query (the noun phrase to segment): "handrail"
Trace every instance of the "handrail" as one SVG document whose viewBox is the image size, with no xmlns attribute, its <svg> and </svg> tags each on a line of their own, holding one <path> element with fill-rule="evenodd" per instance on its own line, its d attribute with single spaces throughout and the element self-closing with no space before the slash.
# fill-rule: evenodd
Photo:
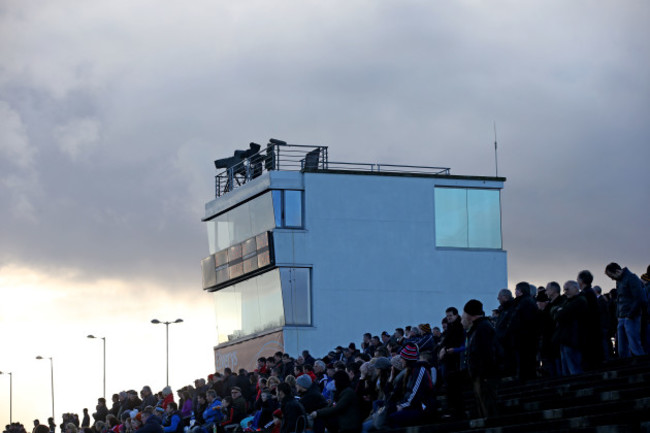
<svg viewBox="0 0 650 433">
<path fill-rule="evenodd" d="M 328 147 L 292 144 L 288 144 L 279 140 L 271 139 L 267 146 L 251 156 L 215 175 L 215 196 L 219 197 L 256 178 L 268 171 L 324 171 L 328 170 L 363 171 L 378 173 L 402 173 L 440 175 L 450 175 L 450 169 L 443 167 L 433 167 L 414 165 L 405 165 L 370 163 L 342 162 L 330 162 L 328 156 Z"/>
</svg>

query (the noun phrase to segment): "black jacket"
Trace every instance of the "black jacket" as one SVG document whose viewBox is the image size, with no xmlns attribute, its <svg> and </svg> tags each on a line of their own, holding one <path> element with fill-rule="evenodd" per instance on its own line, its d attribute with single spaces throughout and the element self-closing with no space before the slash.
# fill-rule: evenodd
<svg viewBox="0 0 650 433">
<path fill-rule="evenodd" d="M 494 377 L 497 373 L 497 369 L 495 349 L 496 332 L 489 320 L 485 317 L 479 317 L 472 325 L 467 334 L 467 345 L 465 353 L 465 360 L 470 378 L 485 378 Z"/>
</svg>

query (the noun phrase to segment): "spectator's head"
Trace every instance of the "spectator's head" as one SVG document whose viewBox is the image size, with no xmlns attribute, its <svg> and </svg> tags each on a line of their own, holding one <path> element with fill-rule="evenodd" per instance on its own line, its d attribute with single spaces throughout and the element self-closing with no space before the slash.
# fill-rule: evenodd
<svg viewBox="0 0 650 433">
<path fill-rule="evenodd" d="M 619 280 L 622 276 L 622 269 L 619 264 L 612 262 L 606 266 L 605 273 L 609 277 L 614 280 Z"/>
<path fill-rule="evenodd" d="M 290 385 L 285 382 L 278 384 L 277 389 L 277 391 L 276 389 L 278 400 L 280 400 L 281 401 L 288 397 L 292 397 L 292 390 Z"/>
<path fill-rule="evenodd" d="M 152 394 L 151 388 L 148 386 L 144 386 L 142 390 L 141 391 L 141 395 L 142 395 L 146 397 Z"/>
<path fill-rule="evenodd" d="M 402 362 L 403 367 L 411 365 L 418 361 L 419 357 L 419 350 L 417 344 L 409 343 L 404 346 L 399 355 Z"/>
<path fill-rule="evenodd" d="M 497 299 L 500 305 L 503 305 L 513 299 L 513 298 L 512 294 L 510 290 L 506 288 L 500 290 L 498 294 Z"/>
<path fill-rule="evenodd" d="M 483 304 L 479 301 L 475 299 L 470 299 L 465 305 L 463 309 L 463 315 L 462 313 L 461 323 L 465 329 L 469 329 L 476 320 L 481 317 L 484 317 Z"/>
<path fill-rule="evenodd" d="M 561 292 L 561 288 L 558 282 L 552 281 L 553 282 L 549 282 L 546 286 L 546 290 L 545 291 L 550 301 L 554 301 L 556 298 L 560 296 Z"/>
<path fill-rule="evenodd" d="M 447 323 L 453 323 L 458 317 L 458 310 L 454 307 L 450 307 L 446 309 L 446 315 Z M 443 325 L 444 327 L 444 323 L 443 321 Z"/>
<path fill-rule="evenodd" d="M 363 342 L 365 343 L 369 343 L 371 339 L 372 336 L 371 333 L 364 333 L 363 336 Z"/>
<path fill-rule="evenodd" d="M 32 433 L 49 433 L 49 427 L 46 425 L 40 424 L 36 426 L 35 427 Z"/>
<path fill-rule="evenodd" d="M 537 294 L 536 298 L 536 302 L 539 310 L 542 311 L 545 309 L 550 299 L 549 298 L 544 291 Z"/>
<path fill-rule="evenodd" d="M 425 323 L 418 325 L 418 327 L 422 335 L 429 334 L 431 333 L 431 327 L 429 323 Z"/>
<path fill-rule="evenodd" d="M 233 400 L 241 397 L 242 395 L 242 391 L 240 387 L 236 386 L 232 388 L 230 393 Z"/>
<path fill-rule="evenodd" d="M 172 390 L 170 386 L 165 386 L 162 391 L 162 395 L 165 397 L 170 396 L 168 395 L 172 394 Z"/>
<path fill-rule="evenodd" d="M 580 289 L 579 284 L 575 281 L 571 280 L 564 282 L 564 290 L 566 297 L 570 299 L 575 297 L 579 295 L 580 291 Z"/>
<path fill-rule="evenodd" d="M 224 368 L 224 374 L 225 376 L 229 376 L 232 375 L 232 371 L 229 367 L 225 367 L 227 368 Z"/>
<path fill-rule="evenodd" d="M 334 375 L 334 381 L 336 390 L 339 392 L 350 386 L 350 379 L 348 375 L 345 371 L 337 371 Z"/>
<path fill-rule="evenodd" d="M 310 388 L 312 384 L 312 380 L 309 375 L 305 374 L 296 379 L 295 384 L 297 390 L 299 394 L 301 394 L 305 392 Z"/>
<path fill-rule="evenodd" d="M 103 397 L 99 397 L 101 398 L 98 398 L 98 405 L 104 406 L 106 405 L 106 401 Z"/>
<path fill-rule="evenodd" d="M 173 402 L 169 402 L 166 409 L 168 413 L 173 413 L 173 412 L 178 410 L 178 407 L 177 403 Z"/>
<path fill-rule="evenodd" d="M 327 367 L 325 363 L 323 361 L 319 359 L 314 362 L 314 372 L 318 374 L 325 372 Z"/>
<path fill-rule="evenodd" d="M 601 294 L 602 296 L 602 288 L 599 286 L 594 286 L 593 289 L 596 294 L 600 296 Z"/>
<path fill-rule="evenodd" d="M 65 433 L 77 433 L 78 430 L 75 424 L 70 422 L 65 425 Z M 35 431 L 34 431 L 34 433 L 39 433 Z M 48 431 L 49 433 L 49 429 L 47 426 Z"/>
<path fill-rule="evenodd" d="M 439 337 L 441 336 L 441 332 L 440 328 L 436 326 L 432 328 L 432 333 L 434 336 L 435 337 Z"/>
<path fill-rule="evenodd" d="M 593 280 L 593 276 L 590 271 L 586 270 L 580 271 L 577 277 L 577 282 L 578 282 L 581 289 L 591 287 Z"/>
<path fill-rule="evenodd" d="M 381 346 L 375 350 L 375 357 L 387 357 L 389 354 L 387 347 Z"/>
<path fill-rule="evenodd" d="M 217 397 L 216 391 L 212 389 L 209 389 L 205 394 L 206 400 L 210 403 L 212 403 Z"/>
<path fill-rule="evenodd" d="M 383 331 L 381 334 L 382 343 L 385 344 L 387 344 L 390 339 L 390 336 L 387 331 Z"/>
<path fill-rule="evenodd" d="M 518 298 L 528 296 L 532 295 L 531 294 L 531 287 L 529 283 L 525 282 L 518 282 L 515 288 L 515 296 Z"/>
<path fill-rule="evenodd" d="M 402 338 L 404 336 L 404 332 L 405 333 L 403 328 L 396 328 L 394 334 L 394 336 L 398 339 Z"/>
</svg>

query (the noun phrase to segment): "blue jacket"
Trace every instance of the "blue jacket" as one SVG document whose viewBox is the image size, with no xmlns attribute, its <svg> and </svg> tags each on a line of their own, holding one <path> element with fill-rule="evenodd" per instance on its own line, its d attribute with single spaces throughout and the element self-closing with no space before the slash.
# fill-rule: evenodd
<svg viewBox="0 0 650 433">
<path fill-rule="evenodd" d="M 163 433 L 163 429 L 161 425 L 162 421 L 159 417 L 155 415 L 150 415 L 147 419 L 141 428 L 137 430 L 140 433 Z"/>
<path fill-rule="evenodd" d="M 645 306 L 645 292 L 641 281 L 638 276 L 629 271 L 628 268 L 623 268 L 621 278 L 616 283 L 618 304 L 617 311 L 618 318 L 633 318 L 637 317 Z"/>
<path fill-rule="evenodd" d="M 211 423 L 219 423 L 222 419 L 222 413 L 220 409 L 221 407 L 221 400 L 216 399 L 211 403 L 209 404 L 207 408 L 203 413 L 203 417 L 206 424 Z"/>
<path fill-rule="evenodd" d="M 164 427 L 163 429 L 165 433 L 173 433 L 177 431 L 179 427 L 179 425 L 182 425 L 182 420 L 180 414 L 181 413 L 177 411 L 173 413 L 172 412 L 170 419 L 170 423 L 169 425 Z"/>
</svg>

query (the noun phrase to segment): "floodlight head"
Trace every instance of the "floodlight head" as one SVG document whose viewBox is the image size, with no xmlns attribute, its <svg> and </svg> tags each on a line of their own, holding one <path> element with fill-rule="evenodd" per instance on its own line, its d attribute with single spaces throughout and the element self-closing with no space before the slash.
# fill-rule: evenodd
<svg viewBox="0 0 650 433">
<path fill-rule="evenodd" d="M 177 318 L 179 319 L 176 319 L 174 323 L 179 323 L 183 322 L 183 319 Z"/>
<path fill-rule="evenodd" d="M 156 324 L 162 323 L 157 319 L 153 319 L 152 321 L 151 319 L 151 323 Z"/>
<path fill-rule="evenodd" d="M 36 357 L 37 360 L 40 360 L 45 359 L 43 357 L 39 355 L 39 356 Z"/>
<path fill-rule="evenodd" d="M 98 337 L 95 337 L 95 336 L 91 334 L 92 335 L 88 335 L 87 338 L 94 339 Z"/>
<path fill-rule="evenodd" d="M 287 145 L 287 142 L 277 139 L 272 138 L 268 141 L 272 144 L 281 145 Z"/>
</svg>

